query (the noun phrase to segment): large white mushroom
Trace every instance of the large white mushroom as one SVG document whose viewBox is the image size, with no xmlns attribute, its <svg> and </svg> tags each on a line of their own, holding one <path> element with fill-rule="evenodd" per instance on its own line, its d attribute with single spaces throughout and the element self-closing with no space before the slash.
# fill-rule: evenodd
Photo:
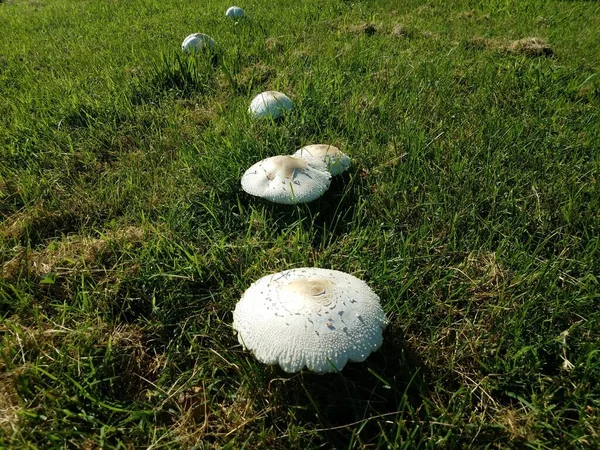
<svg viewBox="0 0 600 450">
<path fill-rule="evenodd" d="M 340 174 L 349 168 L 351 162 L 350 157 L 334 146 L 325 144 L 316 144 L 306 146 L 296 151 L 293 156 L 304 159 L 311 166 L 323 170 L 327 170 L 334 176 Z"/>
<path fill-rule="evenodd" d="M 228 8 L 226 12 L 226 16 L 230 18 L 239 18 L 244 17 L 244 12 L 241 7 L 234 6 L 232 6 Z"/>
<path fill-rule="evenodd" d="M 275 156 L 260 161 L 249 168 L 242 177 L 241 182 L 243 190 L 252 195 L 261 197 L 276 203 L 287 204 L 305 203 L 317 199 L 329 188 L 331 176 L 329 172 L 316 169 L 309 166 L 305 160 L 289 156 Z"/>
<path fill-rule="evenodd" d="M 341 371 L 348 361 L 361 362 L 382 345 L 382 331 L 388 323 L 378 297 L 364 281 L 344 272 L 317 268 L 300 268 L 288 270 L 260 278 L 247 289 L 233 311 L 233 327 L 237 332 L 239 342 L 246 348 L 252 351 L 258 360 L 267 364 L 279 364 L 285 372 L 297 372 L 305 367 L 314 372 L 321 373 Z"/>
<path fill-rule="evenodd" d="M 293 106 L 291 99 L 281 92 L 275 91 L 266 91 L 257 95 L 252 101 L 249 107 L 248 112 L 253 116 L 258 118 L 259 117 L 269 116 L 275 118 L 281 115 L 285 111 L 291 110 Z"/>
<path fill-rule="evenodd" d="M 195 33 L 190 35 L 185 38 L 182 44 L 182 50 L 185 52 L 197 52 L 206 50 L 214 48 L 216 45 L 214 40 L 209 36 L 205 34 L 201 33 Z"/>
</svg>

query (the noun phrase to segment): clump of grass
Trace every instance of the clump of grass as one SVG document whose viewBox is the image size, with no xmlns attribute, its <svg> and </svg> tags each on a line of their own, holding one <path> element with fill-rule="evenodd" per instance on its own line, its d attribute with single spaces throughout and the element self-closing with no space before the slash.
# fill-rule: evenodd
<svg viewBox="0 0 600 450">
<path fill-rule="evenodd" d="M 393 26 L 392 35 L 399 38 L 409 38 L 413 37 L 414 33 L 412 30 L 403 24 L 397 24 Z"/>
<path fill-rule="evenodd" d="M 525 56 L 534 57 L 546 56 L 547 57 L 552 56 L 554 52 L 553 48 L 543 38 L 531 37 L 513 41 L 508 44 L 507 49 L 514 53 L 521 54 Z"/>
<path fill-rule="evenodd" d="M 350 26 L 347 28 L 348 32 L 356 34 L 363 34 L 369 36 L 373 36 L 378 30 L 378 26 L 374 23 L 369 22 L 367 23 L 362 23 Z"/>
<path fill-rule="evenodd" d="M 50 282 L 57 276 L 70 276 L 100 265 L 103 259 L 107 258 L 113 246 L 123 245 L 128 246 L 136 245 L 143 241 L 144 230 L 134 227 L 128 227 L 98 238 L 72 235 L 61 241 L 57 242 L 53 241 L 44 250 L 28 250 L 23 247 L 17 247 L 12 249 L 16 256 L 4 263 L 1 273 L 6 280 L 17 280 L 24 272 L 30 276 L 45 277 L 46 282 Z"/>
<path fill-rule="evenodd" d="M 2 443 L 2 435 L 9 436 L 16 434 L 18 430 L 19 415 L 18 414 L 21 409 L 18 394 L 15 388 L 15 381 L 13 376 L 8 373 L 3 373 L 3 368 L 0 362 L 0 443 Z"/>
<path fill-rule="evenodd" d="M 162 53 L 155 63 L 153 63 L 148 75 L 139 80 L 132 96 L 133 102 L 138 102 L 142 99 L 153 99 L 163 96 L 170 96 L 181 98 L 208 94 L 214 91 L 217 83 L 215 66 L 218 59 L 217 53 L 208 52 L 188 55 L 180 52 L 171 52 L 169 53 Z"/>
<path fill-rule="evenodd" d="M 539 38 L 527 38 L 511 41 L 495 38 L 488 38 L 477 35 L 464 42 L 465 48 L 476 50 L 480 50 L 487 49 L 502 52 L 512 53 L 529 57 L 549 57 L 553 56 L 554 52 L 553 48 L 548 44 L 546 40 Z"/>
</svg>

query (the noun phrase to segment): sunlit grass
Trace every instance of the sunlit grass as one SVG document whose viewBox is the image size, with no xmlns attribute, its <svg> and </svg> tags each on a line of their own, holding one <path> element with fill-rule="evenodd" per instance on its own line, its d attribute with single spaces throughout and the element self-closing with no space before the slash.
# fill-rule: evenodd
<svg viewBox="0 0 600 450">
<path fill-rule="evenodd" d="M 373 448 L 594 448 L 600 441 L 600 355 L 599 350 L 600 170 L 600 9 L 594 1 L 472 1 L 256 2 L 242 5 L 248 17 L 236 22 L 224 17 L 229 4 L 174 1 L 80 2 L 61 0 L 6 0 L 0 8 L 0 447 L 15 448 Z M 232 310 L 246 288 L 265 274 L 305 265 L 342 270 L 363 279 L 377 293 L 390 320 L 381 350 L 337 375 L 290 374 L 260 364 L 238 344 L 231 327 Z M 352 157 L 351 170 L 333 179 L 328 193 L 311 204 L 294 206 L 274 205 L 243 193 L 239 177 L 256 161 L 318 143 L 333 144 Z M 280 90 L 294 101 L 294 109 L 281 120 L 252 120 L 246 112 L 252 97 L 265 90 Z M 213 36 L 219 51 L 194 57 L 180 53 L 182 39 L 196 31 Z"/>
</svg>

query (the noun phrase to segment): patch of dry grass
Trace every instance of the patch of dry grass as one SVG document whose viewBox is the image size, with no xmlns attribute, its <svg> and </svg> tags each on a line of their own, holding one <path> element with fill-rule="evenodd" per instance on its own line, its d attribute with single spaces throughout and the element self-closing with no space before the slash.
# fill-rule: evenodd
<svg viewBox="0 0 600 450">
<path fill-rule="evenodd" d="M 547 41 L 541 38 L 533 37 L 509 41 L 509 40 L 494 38 L 487 38 L 480 36 L 475 36 L 465 43 L 465 47 L 477 50 L 487 49 L 494 51 L 516 54 L 531 57 L 549 57 L 553 56 L 554 52 L 553 48 L 549 45 Z"/>
<path fill-rule="evenodd" d="M 42 250 L 31 250 L 19 245 L 12 249 L 13 257 L 3 264 L 1 275 L 7 280 L 16 280 L 22 273 L 30 276 L 41 277 L 50 273 L 58 275 L 70 275 L 103 267 L 103 260 L 110 256 L 113 246 L 128 246 L 140 244 L 143 240 L 145 232 L 142 228 L 130 226 L 110 233 L 104 236 L 97 238 L 86 236 L 72 235 L 59 242 L 53 241 Z"/>
<path fill-rule="evenodd" d="M 9 435 L 17 431 L 19 418 L 18 414 L 21 408 L 18 396 L 14 384 L 14 380 L 12 375 L 8 373 L 2 373 L 2 365 L 0 362 L 0 432 Z"/>
<path fill-rule="evenodd" d="M 363 34 L 368 36 L 372 36 L 379 31 L 381 27 L 375 23 L 369 22 L 365 22 L 354 25 L 351 25 L 346 28 L 347 32 L 355 34 Z"/>
<path fill-rule="evenodd" d="M 506 48 L 511 52 L 529 57 L 552 56 L 554 52 L 553 48 L 544 39 L 536 37 L 527 38 L 511 41 Z"/>
</svg>

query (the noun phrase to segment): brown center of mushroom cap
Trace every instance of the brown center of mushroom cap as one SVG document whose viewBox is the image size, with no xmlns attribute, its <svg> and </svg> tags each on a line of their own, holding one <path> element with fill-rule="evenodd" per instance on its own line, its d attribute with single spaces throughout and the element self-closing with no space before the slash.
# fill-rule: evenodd
<svg viewBox="0 0 600 450">
<path fill-rule="evenodd" d="M 276 176 L 293 179 L 294 178 L 295 170 L 302 170 L 307 167 L 307 163 L 302 159 L 283 155 L 281 156 L 277 156 L 270 158 L 264 163 L 263 167 L 269 180 L 273 180 Z"/>
<path fill-rule="evenodd" d="M 329 294 L 333 287 L 333 283 L 329 280 L 325 278 L 300 278 L 292 281 L 282 287 L 282 294 L 287 294 L 292 296 L 301 298 L 302 301 L 315 302 L 319 304 L 324 304 L 329 303 Z"/>
</svg>

